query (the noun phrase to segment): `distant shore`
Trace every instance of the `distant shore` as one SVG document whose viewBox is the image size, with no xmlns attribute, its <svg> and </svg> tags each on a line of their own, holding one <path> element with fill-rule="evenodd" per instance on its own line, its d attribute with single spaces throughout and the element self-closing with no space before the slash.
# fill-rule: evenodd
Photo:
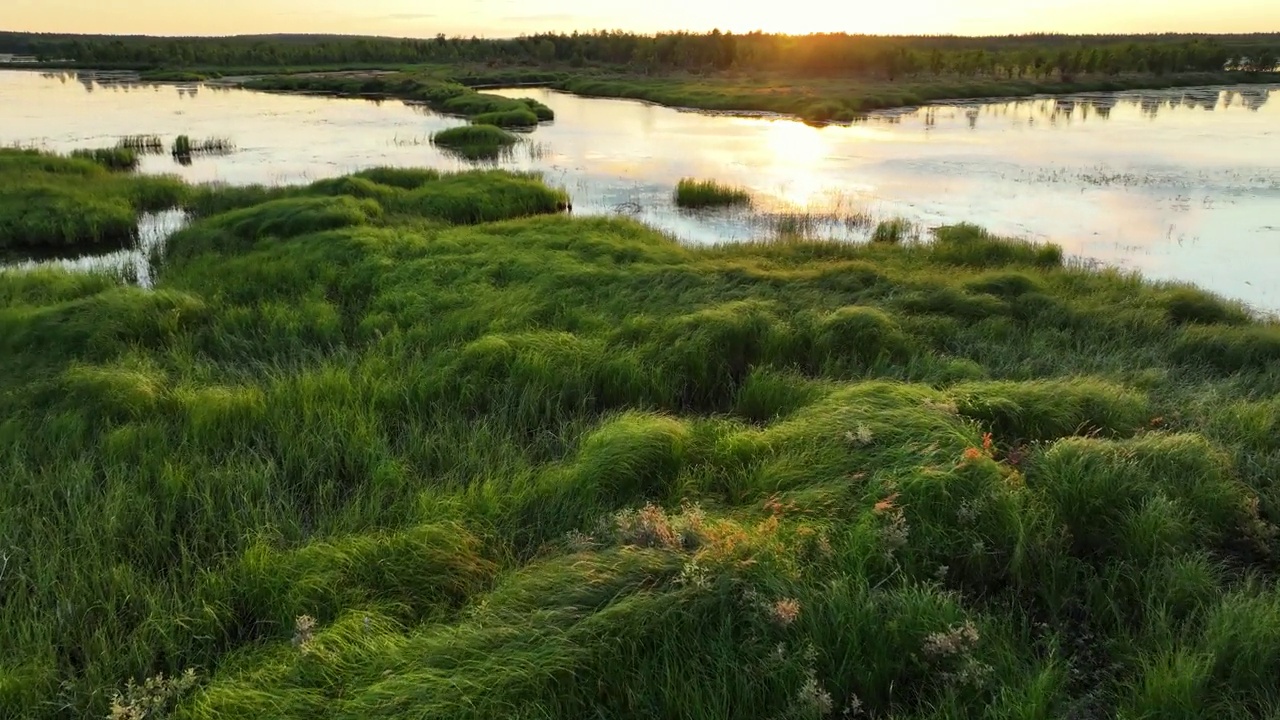
<svg viewBox="0 0 1280 720">
<path fill-rule="evenodd" d="M 160 70 L 137 71 L 138 79 L 149 82 L 206 82 L 271 92 L 293 92 L 341 97 L 382 98 L 429 102 L 440 96 L 441 86 L 463 86 L 475 90 L 509 87 L 549 88 L 583 96 L 643 100 L 663 106 L 722 112 L 763 113 L 796 117 L 809 122 L 849 122 L 868 112 L 921 105 L 935 102 L 1113 91 L 1154 90 L 1201 86 L 1280 83 L 1280 73 L 1216 72 L 1098 74 L 1060 79 L 1025 79 L 913 77 L 893 81 L 863 78 L 810 78 L 791 74 L 742 72 L 642 74 L 595 68 L 580 70 L 470 67 L 464 66 L 375 67 L 251 68 Z M 88 71 L 93 68 L 48 64 L 15 66 L 10 69 Z"/>
</svg>

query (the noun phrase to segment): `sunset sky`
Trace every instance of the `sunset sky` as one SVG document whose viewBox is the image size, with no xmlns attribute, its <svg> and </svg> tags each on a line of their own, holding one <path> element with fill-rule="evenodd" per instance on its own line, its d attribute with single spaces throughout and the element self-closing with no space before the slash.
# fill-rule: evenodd
<svg viewBox="0 0 1280 720">
<path fill-rule="evenodd" d="M 439 33 L 501 37 L 535 32 L 610 29 L 650 32 L 671 29 L 804 32 L 1002 34 L 1041 31 L 1070 32 L 1148 32 L 1171 31 L 1228 32 L 1280 31 L 1280 3 L 1269 0 L 1223 0 L 1210 4 L 1186 0 L 915 0 L 911 2 L 850 2 L 846 0 L 646 0 L 640 3 L 599 0 L 541 0 L 538 4 L 517 0 L 89 0 L 0 0 L 0 30 L 100 33 L 177 34 L 235 34 L 293 32 L 364 34 L 417 37 Z"/>
</svg>

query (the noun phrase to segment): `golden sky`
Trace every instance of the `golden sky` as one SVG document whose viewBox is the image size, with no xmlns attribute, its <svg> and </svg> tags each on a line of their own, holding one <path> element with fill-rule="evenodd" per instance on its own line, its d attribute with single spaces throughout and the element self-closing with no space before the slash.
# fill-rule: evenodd
<svg viewBox="0 0 1280 720">
<path fill-rule="evenodd" d="M 1029 32 L 1280 32 L 1280 0 L 1223 0 L 1210 4 L 1197 0 L 910 0 L 903 2 L 835 0 L 646 0 L 640 3 L 603 0 L 325 0 L 0 0 L 0 30 L 133 34 L 345 33 L 419 37 L 441 33 L 500 37 L 543 31 L 614 29 L 648 32 L 672 29 L 805 32 L 1002 34 Z"/>
</svg>

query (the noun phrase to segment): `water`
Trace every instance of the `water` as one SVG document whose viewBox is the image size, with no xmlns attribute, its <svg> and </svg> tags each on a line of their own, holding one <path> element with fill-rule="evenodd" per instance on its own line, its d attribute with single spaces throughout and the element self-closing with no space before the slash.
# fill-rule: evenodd
<svg viewBox="0 0 1280 720">
<path fill-rule="evenodd" d="M 137 238 L 133 247 L 114 251 L 100 255 L 51 259 L 36 259 L 8 264 L 4 269 L 21 270 L 52 266 L 75 270 L 110 270 L 145 288 L 152 288 L 154 281 L 152 261 L 153 254 L 173 234 L 187 227 L 190 220 L 184 211 L 176 209 L 161 212 L 144 214 L 139 218 Z"/>
<path fill-rule="evenodd" d="M 1280 307 L 1280 103 L 1267 102 L 1277 87 L 1243 86 L 1117 93 L 954 104 L 879 113 L 851 126 L 814 127 L 787 119 L 687 112 L 630 101 L 588 99 L 529 87 L 493 93 L 537 98 L 557 111 L 557 121 L 541 127 L 496 167 L 539 171 L 572 194 L 576 214 L 631 214 L 690 243 L 730 242 L 767 236 L 785 224 L 853 240 L 865 237 L 875 220 L 903 216 L 921 229 L 967 220 L 1002 234 L 1060 243 L 1070 253 L 1158 278 L 1189 281 L 1268 311 Z M 239 150 L 230 156 L 199 158 L 184 168 L 165 155 L 145 158 L 142 171 L 176 173 L 190 180 L 273 184 L 310 182 L 376 165 L 427 166 L 449 170 L 473 167 L 430 146 L 430 134 L 464 122 L 408 103 L 272 95 L 206 85 L 142 85 L 113 78 L 0 71 L 0 143 L 34 145 L 58 151 L 109 145 L 130 134 L 231 138 Z M 752 211 L 686 213 L 673 207 L 671 189 L 685 175 L 750 187 L 759 200 Z"/>
</svg>

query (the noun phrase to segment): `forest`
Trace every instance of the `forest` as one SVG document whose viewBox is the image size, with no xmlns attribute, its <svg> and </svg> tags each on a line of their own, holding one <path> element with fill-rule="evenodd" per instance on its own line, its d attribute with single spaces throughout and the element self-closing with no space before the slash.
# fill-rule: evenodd
<svg viewBox="0 0 1280 720">
<path fill-rule="evenodd" d="M 744 34 L 715 32 L 705 33 L 673 32 L 653 36 L 616 32 L 529 35 L 507 40 L 437 36 L 431 40 L 309 35 L 250 36 L 215 38 L 81 36 L 0 33 L 0 52 L 30 54 L 47 63 L 127 69 L 249 67 L 408 65 L 434 63 L 480 63 L 492 66 L 626 66 L 630 71 L 644 73 L 733 71 L 786 73 L 807 76 L 853 76 L 892 79 L 905 76 L 949 75 L 1009 78 L 1135 73 L 1162 74 L 1185 72 L 1272 71 L 1280 60 L 1280 34 L 1095 36 L 1039 35 L 973 38 L 949 36 L 879 36 L 836 34 L 793 36 L 755 32 Z"/>
</svg>

